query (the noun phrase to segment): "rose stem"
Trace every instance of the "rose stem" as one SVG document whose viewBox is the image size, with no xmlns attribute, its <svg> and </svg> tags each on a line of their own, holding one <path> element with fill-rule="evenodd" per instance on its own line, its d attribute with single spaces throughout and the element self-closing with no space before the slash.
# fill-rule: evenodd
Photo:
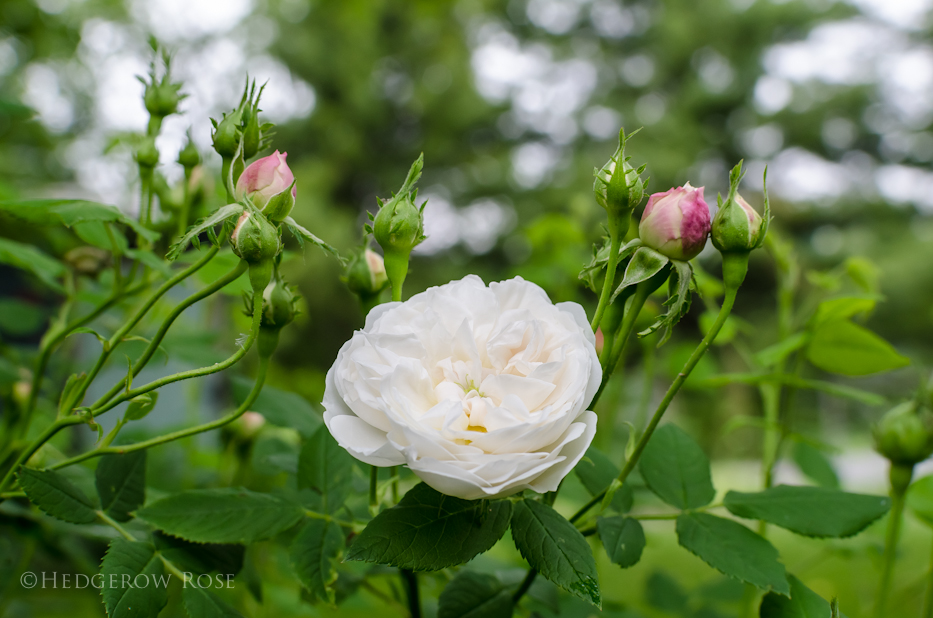
<svg viewBox="0 0 933 618">
<path fill-rule="evenodd" d="M 610 298 L 615 279 L 615 272 L 617 267 L 622 238 L 618 224 L 614 217 L 610 216 L 608 220 L 610 236 L 610 250 L 608 258 L 606 274 L 603 286 L 596 310 L 591 323 L 591 328 L 595 332 L 599 326 L 604 313 L 610 302 Z"/>
<path fill-rule="evenodd" d="M 656 428 L 671 402 L 693 369 L 705 353 L 719 332 L 732 310 L 737 294 L 738 286 L 729 286 L 726 290 L 725 298 L 716 321 L 690 357 L 670 387 L 656 410 L 644 432 L 636 445 L 633 453 L 626 463 L 618 477 L 619 482 L 623 484 L 636 465 L 653 432 Z M 571 523 L 575 523 L 593 507 L 601 502 L 606 492 L 603 491 L 588 502 L 570 519 Z"/>
<path fill-rule="evenodd" d="M 933 555 L 931 555 L 931 559 L 930 572 L 928 581 L 923 614 L 922 613 L 923 618 L 933 618 Z"/>
<path fill-rule="evenodd" d="M 417 576 L 412 570 L 404 569 L 400 569 L 401 576 L 405 583 L 407 588 L 409 609 L 412 618 L 421 618 L 421 612 L 419 596 L 419 590 Z"/>
<path fill-rule="evenodd" d="M 892 462 L 890 472 L 892 505 L 890 510 L 884 552 L 883 567 L 875 609 L 875 618 L 885 618 L 887 601 L 893 573 L 897 547 L 900 531 L 906 494 L 913 474 L 913 464 L 905 465 Z"/>
</svg>

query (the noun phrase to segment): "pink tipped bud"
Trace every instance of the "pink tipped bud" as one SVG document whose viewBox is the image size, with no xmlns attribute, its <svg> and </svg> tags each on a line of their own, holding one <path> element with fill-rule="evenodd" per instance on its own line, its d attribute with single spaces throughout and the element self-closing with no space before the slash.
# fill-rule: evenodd
<svg viewBox="0 0 933 618">
<path fill-rule="evenodd" d="M 711 220 L 709 208 L 703 197 L 704 187 L 694 188 L 688 183 L 681 187 L 673 188 L 665 192 L 651 195 L 642 217 L 639 227 L 639 235 L 643 244 L 672 259 L 681 260 L 690 260 L 701 252 L 704 247 L 711 228 Z"/>
<path fill-rule="evenodd" d="M 270 220 L 281 221 L 288 215 L 294 204 L 297 193 L 294 176 L 286 162 L 287 153 L 275 152 L 271 155 L 257 160 L 248 166 L 237 179 L 235 191 L 238 201 L 248 197 Z"/>
</svg>

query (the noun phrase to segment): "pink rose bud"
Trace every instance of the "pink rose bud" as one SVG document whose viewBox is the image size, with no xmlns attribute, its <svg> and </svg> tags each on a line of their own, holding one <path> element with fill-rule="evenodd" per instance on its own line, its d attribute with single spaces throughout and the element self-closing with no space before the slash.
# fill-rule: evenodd
<svg viewBox="0 0 933 618">
<path fill-rule="evenodd" d="M 688 183 L 681 187 L 673 188 L 665 192 L 651 195 L 639 224 L 639 235 L 644 245 L 653 249 L 672 259 L 687 261 L 699 254 L 704 247 L 711 228 L 711 220 L 709 208 L 703 197 L 704 187 L 694 188 Z"/>
<path fill-rule="evenodd" d="M 297 193 L 294 176 L 286 162 L 287 153 L 275 152 L 271 155 L 257 160 L 248 166 L 238 178 L 235 189 L 237 200 L 243 200 L 246 196 L 272 221 L 277 222 L 283 220 L 290 212 L 294 204 Z"/>
</svg>

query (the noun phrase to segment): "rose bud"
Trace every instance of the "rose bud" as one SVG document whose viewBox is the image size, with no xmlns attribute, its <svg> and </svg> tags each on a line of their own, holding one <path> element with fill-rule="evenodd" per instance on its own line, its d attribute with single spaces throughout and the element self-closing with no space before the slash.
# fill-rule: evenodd
<svg viewBox="0 0 933 618">
<path fill-rule="evenodd" d="M 136 149 L 135 158 L 140 168 L 150 171 L 158 165 L 160 156 L 159 152 L 156 146 L 154 137 L 150 136 L 143 139 L 143 140 Z"/>
<path fill-rule="evenodd" d="M 177 162 L 183 166 L 187 174 L 190 174 L 191 170 L 200 164 L 201 160 L 201 156 L 191 138 L 189 132 L 188 141 L 184 147 L 179 153 L 177 160 Z"/>
<path fill-rule="evenodd" d="M 278 254 L 281 245 L 277 229 L 260 214 L 244 211 L 238 220 L 231 236 L 231 243 L 234 253 L 247 262 L 253 264 L 270 260 Z"/>
<path fill-rule="evenodd" d="M 232 159 L 236 154 L 241 134 L 241 129 L 240 125 L 242 117 L 242 113 L 239 109 L 228 114 L 224 114 L 222 120 L 218 123 L 212 119 L 212 123 L 215 123 L 215 129 L 212 135 L 212 141 L 215 151 L 224 158 L 228 159 Z"/>
<path fill-rule="evenodd" d="M 270 357 L 278 344 L 279 332 L 282 328 L 293 321 L 298 312 L 298 296 L 292 287 L 288 285 L 278 274 L 275 268 L 275 274 L 263 291 L 258 349 L 261 357 Z M 251 317 L 254 309 L 252 295 L 244 294 L 245 313 Z"/>
<path fill-rule="evenodd" d="M 387 287 L 388 281 L 383 258 L 367 247 L 354 255 L 347 267 L 345 279 L 349 289 L 360 297 L 369 297 L 377 295 Z"/>
<path fill-rule="evenodd" d="M 414 202 L 418 192 L 411 192 L 420 176 L 423 163 L 423 155 L 414 162 L 400 191 L 393 198 L 382 203 L 373 223 L 373 235 L 383 249 L 387 275 L 393 287 L 393 296 L 397 296 L 407 274 L 409 257 L 412 249 L 426 238 L 423 232 L 423 210 L 426 202 L 419 209 Z"/>
<path fill-rule="evenodd" d="M 681 187 L 673 188 L 665 192 L 651 195 L 643 214 L 639 226 L 639 235 L 643 244 L 672 259 L 687 261 L 699 254 L 704 247 L 711 228 L 709 208 L 703 197 L 704 187 L 694 188 L 688 183 Z"/>
<path fill-rule="evenodd" d="M 764 220 L 737 192 L 732 199 L 728 199 L 720 208 L 712 223 L 711 238 L 714 245 L 720 252 L 749 252 L 761 245 L 767 230 L 767 224 Z"/>
<path fill-rule="evenodd" d="M 599 170 L 595 171 L 594 193 L 597 203 L 606 210 L 609 216 L 610 226 L 617 225 L 620 234 L 624 235 L 628 228 L 629 218 L 633 210 L 643 200 L 644 190 L 644 183 L 640 176 L 646 167 L 643 166 L 637 170 L 627 163 L 627 159 L 624 154 L 624 147 L 628 137 L 620 130 L 619 146 L 608 162 Z"/>
<path fill-rule="evenodd" d="M 919 406 L 913 401 L 898 405 L 883 416 L 873 428 L 876 450 L 894 464 L 904 466 L 911 466 L 928 458 L 933 452 L 933 412 Z"/>
<path fill-rule="evenodd" d="M 238 178 L 235 191 L 237 200 L 242 200 L 247 196 L 272 222 L 279 222 L 289 215 L 294 205 L 297 192 L 296 181 L 286 162 L 287 153 L 280 153 L 276 150 L 273 154 L 257 160 L 248 166 Z"/>
</svg>

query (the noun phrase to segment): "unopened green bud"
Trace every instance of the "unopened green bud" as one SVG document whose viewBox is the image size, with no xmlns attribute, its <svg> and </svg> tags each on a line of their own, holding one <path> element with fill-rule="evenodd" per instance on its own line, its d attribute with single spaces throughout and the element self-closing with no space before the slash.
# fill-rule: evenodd
<svg viewBox="0 0 933 618">
<path fill-rule="evenodd" d="M 184 98 L 184 95 L 180 95 L 179 91 L 182 86 L 182 83 L 171 83 L 169 74 L 167 73 L 160 82 L 156 83 L 154 79 L 147 86 L 144 95 L 144 101 L 147 111 L 153 116 L 164 117 L 173 114 L 177 112 L 179 102 Z"/>
<path fill-rule="evenodd" d="M 423 212 L 414 203 L 410 194 L 405 194 L 396 197 L 384 204 L 375 218 L 373 227 L 374 237 L 387 254 L 391 252 L 408 255 L 424 238 L 423 229 Z"/>
<path fill-rule="evenodd" d="M 177 162 L 183 166 L 188 174 L 195 167 L 199 165 L 201 161 L 201 156 L 189 135 L 189 138 L 184 148 L 179 153 Z"/>
<path fill-rule="evenodd" d="M 155 138 L 151 136 L 146 136 L 138 146 L 135 154 L 135 158 L 140 168 L 150 171 L 158 165 L 159 161 L 159 152 L 155 143 Z"/>
<path fill-rule="evenodd" d="M 624 235 L 628 228 L 631 214 L 644 198 L 645 185 L 640 175 L 645 166 L 636 170 L 628 163 L 624 153 L 625 142 L 632 136 L 626 136 L 623 129 L 620 133 L 618 148 L 602 168 L 595 171 L 594 194 L 597 203 L 606 210 L 609 216 L 610 226 L 618 226 L 620 233 Z"/>
<path fill-rule="evenodd" d="M 414 185 L 420 177 L 423 164 L 423 154 L 413 164 L 401 189 L 393 198 L 382 203 L 373 223 L 373 235 L 383 249 L 385 266 L 388 278 L 393 288 L 393 296 L 398 296 L 407 273 L 410 254 L 413 249 L 426 238 L 423 232 L 423 205 L 419 208 L 414 203 L 417 193 L 413 191 Z"/>
<path fill-rule="evenodd" d="M 366 248 L 354 254 L 347 266 L 345 278 L 348 288 L 364 301 L 382 292 L 388 286 L 388 279 L 383 258 L 370 249 Z"/>
<path fill-rule="evenodd" d="M 731 198 L 727 200 L 719 209 L 712 223 L 711 238 L 714 245 L 720 252 L 749 252 L 760 246 L 767 229 L 767 225 L 763 219 L 747 202 L 742 196 L 737 193 Z"/>
<path fill-rule="evenodd" d="M 873 428 L 876 450 L 896 465 L 911 466 L 928 458 L 933 452 L 933 412 L 926 408 L 918 405 L 915 401 L 900 404 L 885 414 Z"/>
<path fill-rule="evenodd" d="M 234 253 L 251 265 L 272 260 L 279 253 L 281 246 L 278 230 L 259 213 L 247 211 L 245 210 L 238 220 L 231 236 L 231 243 Z"/>
<path fill-rule="evenodd" d="M 241 112 L 238 110 L 223 116 L 222 120 L 218 123 L 212 137 L 214 150 L 223 157 L 230 159 L 236 155 L 241 135 L 240 121 L 241 123 Z"/>
<path fill-rule="evenodd" d="M 293 289 L 282 279 L 275 276 L 263 292 L 262 327 L 266 328 L 279 329 L 293 321 L 298 312 L 297 306 L 298 298 Z"/>
</svg>

